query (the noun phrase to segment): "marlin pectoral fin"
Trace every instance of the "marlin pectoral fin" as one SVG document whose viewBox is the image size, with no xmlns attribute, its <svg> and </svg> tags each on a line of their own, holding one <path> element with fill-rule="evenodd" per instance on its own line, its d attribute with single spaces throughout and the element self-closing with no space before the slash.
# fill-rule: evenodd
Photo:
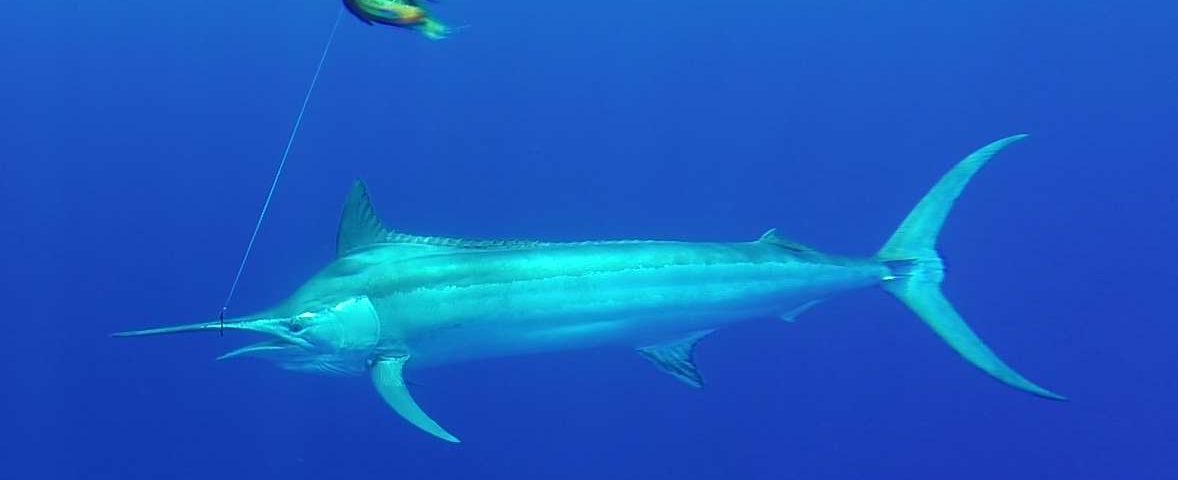
<svg viewBox="0 0 1178 480">
<path fill-rule="evenodd" d="M 374 385 L 385 402 L 407 421 L 428 433 L 446 441 L 454 443 L 461 441 L 446 431 L 432 419 L 418 406 L 409 393 L 403 377 L 403 367 L 409 356 L 401 356 L 384 358 L 374 362 L 371 372 Z"/>
<path fill-rule="evenodd" d="M 702 388 L 703 384 L 702 376 L 698 373 L 694 360 L 694 349 L 699 340 L 713 331 L 707 330 L 693 333 L 685 337 L 672 341 L 639 348 L 638 352 L 644 357 L 654 363 L 656 367 L 685 383 L 695 388 Z"/>
</svg>

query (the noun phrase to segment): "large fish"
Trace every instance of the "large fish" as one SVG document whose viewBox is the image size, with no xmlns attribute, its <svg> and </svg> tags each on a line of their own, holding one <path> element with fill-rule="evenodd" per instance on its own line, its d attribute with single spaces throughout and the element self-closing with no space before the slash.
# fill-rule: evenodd
<svg viewBox="0 0 1178 480">
<path fill-rule="evenodd" d="M 714 330 L 739 322 L 769 317 L 791 318 L 822 301 L 844 292 L 878 286 L 897 297 L 966 360 L 999 381 L 1017 389 L 1051 399 L 1063 398 L 1033 383 L 1005 364 L 978 338 L 941 293 L 943 266 L 934 243 L 951 207 L 971 178 L 992 156 L 1024 135 L 1001 139 L 969 155 L 946 174 L 918 204 L 874 257 L 856 258 L 829 255 L 779 237 L 772 230 L 753 242 L 707 243 L 664 241 L 601 241 L 566 243 L 527 241 L 476 241 L 405 234 L 387 229 L 377 217 L 363 183 L 357 182 L 347 198 L 338 232 L 338 257 L 282 303 L 265 312 L 224 321 L 223 329 L 264 333 L 270 339 L 227 353 L 220 358 L 251 356 L 269 359 L 288 369 L 315 373 L 369 375 L 380 395 L 396 412 L 417 427 L 443 440 L 459 442 L 421 409 L 411 397 L 402 374 L 405 369 L 511 355 L 606 346 L 631 347 L 663 371 L 693 387 L 703 383 L 692 358 L 694 345 Z M 221 330 L 220 321 L 117 333 L 121 337 Z"/>
</svg>

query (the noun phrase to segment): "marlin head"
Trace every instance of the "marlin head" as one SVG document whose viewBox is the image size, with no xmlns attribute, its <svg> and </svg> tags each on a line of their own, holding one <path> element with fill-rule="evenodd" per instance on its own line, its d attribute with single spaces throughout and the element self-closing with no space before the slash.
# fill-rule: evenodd
<svg viewBox="0 0 1178 480">
<path fill-rule="evenodd" d="M 193 324 L 120 332 L 114 337 L 133 337 L 198 332 L 243 331 L 263 334 L 268 339 L 226 353 L 218 358 L 254 357 L 265 358 L 288 370 L 316 373 L 358 375 L 367 373 L 383 400 L 407 421 L 428 433 L 446 441 L 457 443 L 458 439 L 443 429 L 418 406 L 409 393 L 402 371 L 410 356 L 399 333 L 391 328 L 382 333 L 381 319 L 367 292 L 369 278 L 364 275 L 365 251 L 375 245 L 397 242 L 404 247 L 400 254 L 379 256 L 383 260 L 419 254 L 424 249 L 436 252 L 447 247 L 430 245 L 431 238 L 402 235 L 385 228 L 376 215 L 363 184 L 357 181 L 348 197 L 338 233 L 338 251 L 340 260 L 310 280 L 276 308 L 244 317 Z"/>
<path fill-rule="evenodd" d="M 196 332 L 219 332 L 223 330 L 247 331 L 267 335 L 270 339 L 237 349 L 220 356 L 218 360 L 247 356 L 265 358 L 288 370 L 336 374 L 359 374 L 365 372 L 380 337 L 380 327 L 373 307 L 367 295 L 349 298 L 318 310 L 301 312 L 290 316 L 265 314 L 186 325 L 121 332 L 112 335 L 118 337 L 148 336 Z"/>
</svg>

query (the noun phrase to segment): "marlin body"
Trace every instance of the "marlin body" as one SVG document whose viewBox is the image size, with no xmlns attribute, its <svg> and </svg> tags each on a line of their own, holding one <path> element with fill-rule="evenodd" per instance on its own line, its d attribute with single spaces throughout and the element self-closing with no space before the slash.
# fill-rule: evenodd
<svg viewBox="0 0 1178 480">
<path fill-rule="evenodd" d="M 611 241 L 568 243 L 528 241 L 479 241 L 411 235 L 388 230 L 376 215 L 363 183 L 357 182 L 348 196 L 338 234 L 338 257 L 281 304 L 263 313 L 225 321 L 222 328 L 265 333 L 271 339 L 230 352 L 220 358 L 251 356 L 267 358 L 288 369 L 320 373 L 370 375 L 381 397 L 410 423 L 435 436 L 451 442 L 459 441 L 428 416 L 412 398 L 403 377 L 404 369 L 521 354 L 609 346 L 632 347 L 661 370 L 695 388 L 703 385 L 691 354 L 696 343 L 713 331 L 734 323 L 773 316 L 789 320 L 816 304 L 844 292 L 879 286 L 899 298 L 966 360 L 1006 385 L 1050 399 L 1063 398 L 1032 383 L 1002 362 L 971 330 L 939 291 L 944 269 L 933 244 L 952 205 L 970 179 L 994 154 L 1023 135 L 996 141 L 962 160 L 926 195 L 882 249 L 872 258 L 852 258 L 828 255 L 779 237 L 771 230 L 755 241 L 736 243 L 699 243 L 660 241 Z M 115 336 L 134 336 L 220 330 L 220 321 L 127 332 Z"/>
</svg>

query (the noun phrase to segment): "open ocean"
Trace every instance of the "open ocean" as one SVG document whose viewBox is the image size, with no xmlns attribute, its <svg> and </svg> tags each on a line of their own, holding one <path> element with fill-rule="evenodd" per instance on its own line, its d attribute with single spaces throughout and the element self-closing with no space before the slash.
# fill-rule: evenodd
<svg viewBox="0 0 1178 480">
<path fill-rule="evenodd" d="M 694 391 L 657 370 L 632 350 L 607 348 L 478 361 L 411 372 L 414 395 L 425 410 L 464 441 L 450 445 L 416 430 L 384 405 L 367 379 L 289 373 L 260 360 L 213 361 L 253 337 L 234 333 L 134 339 L 109 338 L 111 332 L 216 319 L 340 4 L 337 0 L 97 1 L 6 1 L 0 28 L 0 295 L 5 327 L 0 338 L 0 479 L 677 479 L 1178 479 L 1178 122 L 1178 4 L 1160 1 L 985 1 L 573 2 L 445 0 L 425 5 L 443 22 L 471 26 L 440 42 L 388 26 L 367 26 L 346 12 L 229 313 L 237 316 L 271 306 L 332 260 L 340 207 L 353 179 L 364 178 L 386 224 L 409 233 L 484 239 L 588 240 L 605 238 L 752 241 L 768 228 L 825 252 L 871 256 L 938 177 L 972 150 L 1010 134 L 1031 134 L 996 157 L 962 195 L 939 240 L 948 268 L 945 292 L 981 337 L 1016 370 L 1070 400 L 1051 402 L 1003 386 L 963 361 L 906 308 L 879 289 L 843 296 L 808 311 L 792 324 L 764 317 L 720 331 L 701 342 L 696 359 L 708 386 Z"/>
</svg>

